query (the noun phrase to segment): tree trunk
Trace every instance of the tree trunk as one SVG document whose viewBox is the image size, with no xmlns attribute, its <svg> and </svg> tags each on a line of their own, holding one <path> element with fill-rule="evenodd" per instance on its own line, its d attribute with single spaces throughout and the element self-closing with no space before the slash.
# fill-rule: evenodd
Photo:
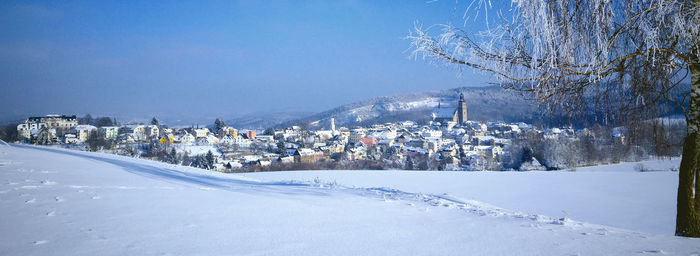
<svg viewBox="0 0 700 256">
<path fill-rule="evenodd" d="M 679 171 L 679 178 L 677 204 L 676 235 L 680 236 L 695 237 L 700 237 L 700 141 L 700 137 L 698 133 L 700 126 L 700 63 L 698 63 L 698 56 L 694 56 L 690 64 L 691 80 L 690 102 L 688 112 L 689 116 L 687 126 L 688 133 L 684 143 L 682 159 Z"/>
</svg>

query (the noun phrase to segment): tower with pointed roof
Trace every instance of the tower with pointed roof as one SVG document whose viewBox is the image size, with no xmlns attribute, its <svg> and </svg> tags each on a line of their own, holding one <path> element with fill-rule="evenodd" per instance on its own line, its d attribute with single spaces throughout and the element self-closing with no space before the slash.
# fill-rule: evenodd
<svg viewBox="0 0 700 256">
<path fill-rule="evenodd" d="M 442 124 L 446 124 L 450 122 L 458 123 L 462 123 L 467 121 L 467 105 L 463 94 L 460 94 L 459 100 L 456 107 L 449 107 L 445 108 L 441 107 L 441 103 L 442 102 L 438 101 L 438 106 L 432 110 L 431 116 L 433 121 L 438 122 Z"/>
<path fill-rule="evenodd" d="M 460 96 L 458 104 L 457 114 L 457 118 L 459 123 L 462 123 L 467 121 L 467 105 L 464 99 L 464 97 L 463 93 L 460 93 Z"/>
</svg>

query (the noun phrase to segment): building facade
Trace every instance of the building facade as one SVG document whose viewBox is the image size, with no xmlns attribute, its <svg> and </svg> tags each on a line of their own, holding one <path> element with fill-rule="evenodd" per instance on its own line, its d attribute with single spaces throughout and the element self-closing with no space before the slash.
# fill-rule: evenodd
<svg viewBox="0 0 700 256">
<path fill-rule="evenodd" d="M 38 125 L 43 123 L 47 129 L 55 129 L 57 136 L 62 136 L 69 131 L 70 131 L 71 127 L 78 125 L 78 121 L 75 115 L 48 115 L 41 117 L 29 117 L 25 123 L 31 126 L 34 124 Z M 18 131 L 20 130 L 18 126 Z"/>
</svg>

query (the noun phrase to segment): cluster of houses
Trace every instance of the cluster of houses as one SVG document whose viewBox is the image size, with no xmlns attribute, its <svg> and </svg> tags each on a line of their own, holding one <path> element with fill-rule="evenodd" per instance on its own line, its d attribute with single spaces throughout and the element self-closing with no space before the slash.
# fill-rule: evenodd
<svg viewBox="0 0 700 256">
<path fill-rule="evenodd" d="M 225 127 L 216 133 L 210 132 L 209 128 L 187 128 L 177 129 L 156 125 L 130 124 L 118 126 L 104 126 L 98 127 L 86 124 L 78 124 L 78 120 L 75 115 L 47 115 L 42 117 L 30 117 L 24 123 L 17 125 L 18 137 L 25 142 L 36 144 L 76 144 L 85 143 L 92 136 L 100 139 L 113 141 L 117 144 L 128 144 L 152 142 L 163 144 L 169 144 L 180 143 L 188 145 L 198 143 L 206 144 L 229 143 L 237 142 L 244 143 L 250 143 L 249 138 L 255 138 L 255 130 L 246 131 L 245 138 L 238 136 L 238 130 L 232 127 Z"/>
<path fill-rule="evenodd" d="M 468 170 L 484 170 L 507 159 L 506 149 L 520 133 L 534 128 L 524 123 L 511 124 L 500 122 L 483 123 L 472 121 L 466 121 L 461 123 L 451 122 L 432 122 L 422 125 L 409 121 L 393 123 L 377 124 L 370 127 L 335 128 L 331 118 L 331 130 L 305 130 L 297 126 L 274 130 L 267 130 L 267 134 L 255 137 L 247 136 L 238 140 L 227 142 L 222 139 L 215 143 L 218 155 L 215 166 L 219 168 L 237 168 L 253 165 L 268 166 L 275 162 L 286 163 L 314 163 L 326 161 L 342 161 L 369 160 L 384 163 L 390 163 L 387 168 L 403 169 L 412 166 L 417 169 Z M 558 129 L 554 131 L 564 133 L 568 130 Z"/>
<path fill-rule="evenodd" d="M 19 135 L 25 141 L 38 144 L 84 144 L 91 136 L 111 141 L 116 149 L 126 145 L 153 144 L 166 145 L 183 152 L 195 147 L 206 147 L 215 154 L 215 168 L 239 168 L 251 165 L 268 166 L 275 162 L 286 163 L 314 163 L 322 161 L 340 161 L 371 160 L 389 164 L 390 168 L 407 169 L 481 170 L 508 160 L 507 150 L 512 141 L 521 133 L 535 128 L 525 123 L 483 122 L 467 121 L 465 101 L 462 96 L 455 108 L 444 108 L 439 105 L 433 112 L 431 121 L 426 124 L 418 124 L 411 121 L 377 124 L 370 127 L 336 128 L 334 120 L 330 119 L 330 130 L 309 130 L 296 126 L 276 130 L 268 129 L 263 132 L 254 130 L 241 130 L 228 126 L 213 129 L 196 127 L 172 128 L 156 125 L 134 124 L 98 127 L 91 125 L 80 124 L 74 115 L 49 115 L 41 117 L 31 117 L 17 127 Z M 574 130 L 553 128 L 543 132 L 553 136 L 574 134 Z"/>
<path fill-rule="evenodd" d="M 86 142 L 91 132 L 100 132 L 114 137 L 119 127 L 101 127 L 100 129 L 91 125 L 79 125 L 78 120 L 75 115 L 47 115 L 42 117 L 29 117 L 24 123 L 17 125 L 18 137 L 22 140 L 37 144 L 75 143 Z"/>
</svg>

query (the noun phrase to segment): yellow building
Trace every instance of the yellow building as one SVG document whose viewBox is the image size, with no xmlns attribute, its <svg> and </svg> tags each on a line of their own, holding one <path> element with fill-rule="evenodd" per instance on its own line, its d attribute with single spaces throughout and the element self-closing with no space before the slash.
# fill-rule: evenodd
<svg viewBox="0 0 700 256">
<path fill-rule="evenodd" d="M 219 133 L 219 137 L 223 137 L 226 135 L 230 135 L 234 138 L 238 137 L 238 130 L 233 127 L 227 126 L 221 129 Z"/>
<path fill-rule="evenodd" d="M 174 142 L 173 135 L 171 134 L 165 134 L 160 138 L 159 143 L 162 144 L 172 144 Z"/>
</svg>

